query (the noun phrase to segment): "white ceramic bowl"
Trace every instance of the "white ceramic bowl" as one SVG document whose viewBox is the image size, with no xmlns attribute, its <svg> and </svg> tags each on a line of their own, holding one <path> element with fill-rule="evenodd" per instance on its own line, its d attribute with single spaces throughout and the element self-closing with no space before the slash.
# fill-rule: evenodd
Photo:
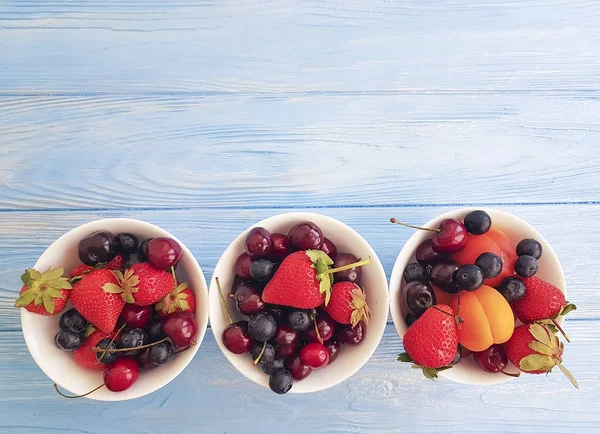
<svg viewBox="0 0 600 434">
<path fill-rule="evenodd" d="M 539 262 L 539 270 L 536 276 L 555 285 L 566 295 L 566 285 L 563 271 L 560 263 L 554 251 L 548 242 L 535 228 L 525 221 L 507 212 L 490 208 L 465 208 L 448 212 L 437 217 L 422 226 L 428 228 L 438 228 L 441 221 L 447 218 L 452 218 L 462 221 L 467 213 L 476 209 L 483 209 L 491 216 L 493 227 L 500 229 L 516 244 L 524 238 L 534 238 L 542 244 L 543 254 Z M 399 336 L 403 337 L 408 330 L 404 320 L 406 312 L 401 289 L 404 284 L 402 277 L 404 270 L 408 264 L 415 261 L 415 250 L 425 239 L 432 237 L 430 232 L 417 230 L 410 238 L 399 253 L 393 268 L 390 280 L 390 308 L 393 321 Z M 482 370 L 476 365 L 472 357 L 463 360 L 451 369 L 440 372 L 440 376 L 459 383 L 478 385 L 487 385 L 505 382 L 514 378 L 500 373 L 489 373 Z M 516 368 L 509 363 L 508 371 L 517 372 Z M 558 321 L 562 324 L 565 318 L 561 317 Z"/>
<path fill-rule="evenodd" d="M 368 324 L 366 338 L 359 346 L 343 345 L 339 355 L 334 364 L 312 372 L 308 377 L 293 384 L 290 393 L 304 393 L 313 392 L 329 388 L 347 379 L 362 367 L 369 359 L 377 347 L 385 330 L 388 314 L 388 292 L 385 272 L 374 250 L 355 230 L 333 218 L 318 214 L 297 212 L 277 215 L 258 222 L 255 226 L 264 227 L 272 233 L 287 233 L 292 226 L 303 221 L 311 221 L 320 227 L 324 235 L 335 243 L 339 252 L 351 253 L 363 259 L 371 256 L 372 262 L 364 267 L 361 284 L 367 295 L 367 301 L 372 313 L 372 317 Z M 268 388 L 268 377 L 259 366 L 253 366 L 251 358 L 248 354 L 238 355 L 229 352 L 224 346 L 221 339 L 222 333 L 229 322 L 222 306 L 215 279 L 218 276 L 225 296 L 230 291 L 235 275 L 234 266 L 239 255 L 244 252 L 244 242 L 250 227 L 233 241 L 221 256 L 214 272 L 209 294 L 211 327 L 219 347 L 234 367 L 248 378 L 260 385 Z M 228 307 L 235 321 L 246 319 L 237 311 L 234 302 L 228 300 Z"/>
<path fill-rule="evenodd" d="M 115 233 L 124 232 L 132 233 L 142 240 L 160 236 L 173 238 L 178 241 L 184 251 L 176 273 L 179 282 L 187 281 L 194 293 L 197 301 L 195 314 L 198 325 L 198 334 L 195 346 L 176 356 L 171 362 L 147 372 L 142 372 L 137 380 L 128 390 L 113 393 L 104 387 L 86 397 L 102 401 L 121 401 L 141 397 L 162 388 L 180 374 L 190 362 L 199 348 L 206 331 L 208 320 L 208 293 L 205 279 L 201 269 L 193 255 L 185 245 L 170 233 L 152 224 L 134 219 L 117 218 L 97 220 L 80 226 L 68 232 L 53 243 L 40 257 L 33 268 L 44 271 L 49 268 L 64 267 L 66 276 L 74 266 L 81 264 L 78 255 L 78 244 L 81 239 L 94 231 L 105 230 Z M 103 371 L 88 370 L 76 364 L 72 354 L 58 349 L 54 343 L 54 338 L 59 329 L 60 314 L 52 316 L 43 316 L 34 314 L 22 309 L 22 328 L 29 351 L 38 365 L 49 378 L 63 388 L 74 394 L 83 394 L 103 383 Z M 70 303 L 63 312 L 70 308 Z"/>
</svg>

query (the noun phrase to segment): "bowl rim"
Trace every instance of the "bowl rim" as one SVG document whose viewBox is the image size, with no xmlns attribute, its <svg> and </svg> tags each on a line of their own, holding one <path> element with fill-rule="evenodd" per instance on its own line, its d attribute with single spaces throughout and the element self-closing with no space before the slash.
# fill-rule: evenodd
<svg viewBox="0 0 600 434">
<path fill-rule="evenodd" d="M 507 211 L 491 207 L 464 207 L 450 210 L 434 217 L 419 227 L 432 228 L 437 228 L 442 219 L 451 218 L 461 220 L 469 212 L 476 210 L 482 210 L 488 213 L 494 221 L 494 216 L 512 221 L 520 227 L 525 228 L 530 235 L 542 244 L 545 259 L 549 258 L 558 273 L 559 278 L 552 283 L 560 289 L 566 296 L 567 292 L 564 271 L 556 253 L 545 237 L 533 226 L 523 219 Z M 393 267 L 389 282 L 390 300 L 390 312 L 397 334 L 402 339 L 408 328 L 405 323 L 400 304 L 403 271 L 407 264 L 411 262 L 416 248 L 426 237 L 425 231 L 416 231 L 406 242 L 398 254 Z M 496 373 L 487 375 L 488 382 L 477 382 L 462 373 L 452 369 L 439 372 L 439 376 L 457 383 L 472 385 L 491 385 L 513 380 L 513 377 Z M 559 317 L 557 321 L 562 325 L 565 317 Z M 509 361 L 509 365 L 516 371 L 516 369 Z"/>
<path fill-rule="evenodd" d="M 197 299 L 195 315 L 198 326 L 198 334 L 195 340 L 196 344 L 183 354 L 181 366 L 169 375 L 165 374 L 163 380 L 156 383 L 156 387 L 148 387 L 141 389 L 136 393 L 132 393 L 132 389 L 117 393 L 108 391 L 105 387 L 85 397 L 86 398 L 99 401 L 124 401 L 139 398 L 155 392 L 164 387 L 180 375 L 191 362 L 198 351 L 206 334 L 209 319 L 208 298 L 208 289 L 204 274 L 194 255 L 184 243 L 168 231 L 154 224 L 141 220 L 130 218 L 103 218 L 84 223 L 71 229 L 52 242 L 44 251 L 37 260 L 33 267 L 38 270 L 43 257 L 49 253 L 55 244 L 63 242 L 80 232 L 85 233 L 90 233 L 95 230 L 101 230 L 103 225 L 108 223 L 112 225 L 133 225 L 140 227 L 140 231 L 156 232 L 155 237 L 162 236 L 172 238 L 180 244 L 183 252 L 182 258 L 187 257 L 190 261 L 189 266 L 183 268 L 188 275 L 188 281 L 194 275 L 200 286 L 192 288 Z M 25 309 L 21 309 L 21 328 L 29 352 L 37 365 L 50 380 L 69 392 L 74 393 L 49 371 L 46 365 L 28 337 L 27 329 L 29 328 L 28 322 L 39 316 L 30 312 Z M 58 317 L 59 314 L 45 318 Z M 206 301 L 201 304 L 200 300 Z M 99 371 L 89 371 L 94 373 Z"/>
<path fill-rule="evenodd" d="M 276 225 L 282 226 L 291 225 L 303 221 L 312 221 L 316 224 L 325 221 L 351 234 L 363 243 L 362 248 L 370 254 L 372 261 L 370 265 L 374 278 L 381 281 L 381 289 L 378 287 L 373 289 L 380 298 L 381 309 L 386 311 L 379 330 L 369 325 L 369 336 L 377 332 L 375 341 L 368 347 L 364 347 L 363 355 L 358 363 L 350 367 L 345 367 L 345 374 L 338 381 L 320 381 L 310 388 L 292 388 L 288 393 L 313 393 L 332 387 L 346 380 L 356 373 L 372 356 L 379 345 L 387 326 L 389 315 L 389 293 L 387 283 L 387 275 L 374 249 L 355 229 L 337 219 L 323 214 L 308 212 L 288 212 L 273 215 L 251 225 L 234 238 L 223 252 L 214 270 L 210 283 L 209 289 L 211 328 L 218 346 L 229 362 L 236 370 L 255 383 L 268 389 L 268 376 L 260 374 L 261 381 L 249 374 L 259 367 L 243 365 L 239 366 L 237 355 L 229 352 L 224 346 L 221 339 L 221 334 L 224 328 L 213 324 L 216 317 L 222 318 L 226 315 L 222 311 L 215 279 L 220 269 L 226 267 L 228 262 L 226 256 L 233 256 L 237 257 L 244 251 L 234 252 L 232 250 L 236 244 L 243 242 L 247 234 L 252 228 L 261 226 L 265 227 L 270 231 Z M 311 376 L 301 382 L 306 385 Z M 235 272 L 231 268 L 230 276 L 235 276 Z M 217 309 L 221 310 L 217 313 L 213 312 Z M 362 347 L 367 343 L 363 343 L 360 347 Z"/>
</svg>

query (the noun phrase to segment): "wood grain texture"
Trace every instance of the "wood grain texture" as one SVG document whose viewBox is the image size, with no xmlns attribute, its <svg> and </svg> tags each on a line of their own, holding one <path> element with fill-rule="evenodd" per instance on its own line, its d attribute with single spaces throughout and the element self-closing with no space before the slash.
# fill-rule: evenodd
<svg viewBox="0 0 600 434">
<path fill-rule="evenodd" d="M 3 386 L 0 403 L 4 416 L 0 422 L 2 432 L 51 432 L 48 428 L 78 433 L 110 434 L 115 432 L 146 433 L 247 433 L 250 426 L 253 432 L 320 433 L 347 433 L 366 432 L 383 434 L 413 432 L 433 433 L 464 432 L 524 432 L 541 425 L 547 433 L 599 432 L 600 416 L 594 403 L 600 390 L 596 362 L 600 355 L 596 332 L 591 328 L 599 322 L 570 321 L 566 324 L 574 342 L 568 346 L 564 362 L 579 380 L 581 389 L 576 391 L 558 370 L 547 376 L 527 376 L 501 385 L 486 387 L 465 386 L 442 380 L 433 383 L 395 358 L 403 349 L 394 328 L 389 325 L 381 343 L 371 360 L 355 375 L 338 386 L 310 395 L 288 395 L 281 397 L 247 380 L 230 365 L 221 353 L 211 333 L 207 335 L 196 357 L 183 373 L 170 384 L 154 394 L 137 400 L 118 403 L 101 403 L 84 400 L 66 401 L 55 393 L 51 384 L 29 356 L 20 332 L 1 332 L 3 351 L 0 355 L 0 376 L 12 380 Z M 33 417 L 23 417 L 23 408 L 28 408 Z"/>
<path fill-rule="evenodd" d="M 423 1 L 313 0 L 303 2 L 277 1 L 205 1 L 181 0 L 166 2 L 160 0 L 130 1 L 111 1 L 19 0 L 0 3 L 0 61 L 2 76 L 0 91 L 9 93 L 154 92 L 304 92 L 393 91 L 408 92 L 429 90 L 560 91 L 567 89 L 598 90 L 600 31 L 597 24 L 600 18 L 600 8 L 595 0 L 542 0 L 475 2 L 468 0 Z"/>
<path fill-rule="evenodd" d="M 77 96 L 0 97 L 0 131 L 2 138 L 0 169 L 0 209 L 237 208 L 288 207 L 292 206 L 339 207 L 469 203 L 600 203 L 600 129 L 596 118 L 600 110 L 600 100 L 572 93 L 558 96 L 505 95 L 341 95 L 284 97 L 280 96 Z"/>
</svg>

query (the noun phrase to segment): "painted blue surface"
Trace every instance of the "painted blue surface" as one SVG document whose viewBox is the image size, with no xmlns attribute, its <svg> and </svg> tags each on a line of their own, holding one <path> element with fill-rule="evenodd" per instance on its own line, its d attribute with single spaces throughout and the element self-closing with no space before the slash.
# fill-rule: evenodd
<svg viewBox="0 0 600 434">
<path fill-rule="evenodd" d="M 401 1 L 334 0 L 296 2 L 266 1 L 130 1 L 0 0 L 0 373 L 0 433 L 53 432 L 96 433 L 130 432 L 183 433 L 310 432 L 554 432 L 600 432 L 597 361 L 600 357 L 600 270 L 597 251 L 600 240 L 600 62 L 600 8 L 596 1 Z M 389 216 L 419 224 L 451 208 L 475 204 L 501 207 L 530 221 L 552 242 L 565 270 L 570 300 L 579 305 L 566 324 L 572 339 L 564 360 L 582 386 L 578 392 L 557 372 L 546 377 L 528 376 L 499 386 L 478 388 L 443 381 L 429 382 L 394 360 L 403 347 L 390 323 L 378 351 L 361 371 L 337 387 L 309 396 L 277 396 L 247 381 L 228 364 L 209 333 L 192 364 L 170 386 L 133 402 L 111 404 L 60 399 L 27 352 L 20 329 L 19 312 L 11 307 L 19 286 L 19 276 L 52 241 L 71 228 L 92 219 L 125 215 L 153 222 L 176 234 L 194 252 L 208 279 L 228 242 L 252 223 L 285 210 L 316 210 L 352 225 L 374 246 L 388 274 L 408 232 L 390 225 Z"/>
</svg>

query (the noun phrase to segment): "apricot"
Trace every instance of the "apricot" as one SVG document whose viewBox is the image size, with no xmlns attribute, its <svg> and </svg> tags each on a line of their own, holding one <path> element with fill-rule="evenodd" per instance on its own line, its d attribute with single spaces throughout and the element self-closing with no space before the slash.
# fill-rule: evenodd
<svg viewBox="0 0 600 434">
<path fill-rule="evenodd" d="M 501 344 L 509 340 L 514 330 L 514 317 L 511 307 L 502 295 L 492 287 L 485 285 L 473 292 L 460 291 L 460 310 L 458 310 L 458 297 L 454 295 L 450 305 L 453 309 L 464 321 L 458 329 L 458 338 L 460 343 L 469 350 L 477 352 L 485 350 L 493 344 Z"/>
<path fill-rule="evenodd" d="M 516 244 L 503 232 L 494 228 L 492 228 L 485 234 L 496 243 L 502 253 L 500 256 L 503 262 L 503 268 L 500 275 L 493 279 L 487 279 L 486 284 L 493 287 L 497 287 L 504 278 L 512 276 L 514 273 L 514 265 L 517 258 L 516 249 Z"/>
<path fill-rule="evenodd" d="M 443 291 L 435 285 L 431 284 L 433 288 L 435 294 L 436 300 L 436 304 L 440 304 L 451 305 L 452 301 L 454 300 L 455 294 L 450 294 Z"/>
</svg>

